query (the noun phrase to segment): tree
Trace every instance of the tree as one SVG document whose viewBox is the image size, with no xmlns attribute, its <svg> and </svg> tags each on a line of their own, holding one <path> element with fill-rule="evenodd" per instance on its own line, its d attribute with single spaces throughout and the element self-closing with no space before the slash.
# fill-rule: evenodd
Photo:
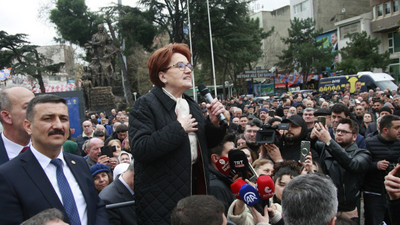
<svg viewBox="0 0 400 225">
<path fill-rule="evenodd" d="M 153 20 L 158 26 L 161 32 L 167 32 L 169 35 L 170 43 L 177 42 L 175 43 L 180 43 L 184 42 L 185 38 L 184 32 L 184 28 L 187 28 L 184 23 L 187 18 L 187 13 L 186 8 L 187 10 L 186 2 L 188 1 L 182 0 L 164 0 L 160 1 L 156 0 L 141 0 L 140 3 L 148 7 L 149 11 L 154 15 Z"/>
<path fill-rule="evenodd" d="M 83 0 L 57 0 L 56 9 L 52 9 L 50 18 L 52 22 L 56 24 L 62 38 L 73 43 L 77 43 L 82 47 L 91 40 L 92 35 L 97 32 L 97 25 L 101 23 L 106 23 L 114 44 L 121 49 L 124 41 L 125 47 L 124 54 L 128 55 L 133 54 L 136 49 L 142 49 L 141 45 L 147 50 L 151 50 L 152 43 L 157 30 L 152 23 L 153 16 L 150 11 L 142 11 L 137 8 L 133 8 L 128 6 L 115 6 L 103 7 L 100 12 L 94 13 L 89 11 Z M 119 52 L 116 64 L 123 73 L 129 75 L 121 82 L 124 82 L 125 91 L 129 105 L 132 98 L 130 89 L 138 90 L 137 83 L 132 81 L 137 75 L 137 71 L 133 70 L 128 72 L 122 56 L 122 52 Z"/>
<path fill-rule="evenodd" d="M 235 82 L 235 74 L 241 72 L 246 68 L 251 68 L 253 63 L 262 55 L 261 46 L 262 39 L 265 38 L 273 31 L 266 33 L 259 27 L 259 21 L 250 19 L 246 1 L 232 0 L 209 0 L 210 9 L 215 66 L 217 77 L 217 82 L 224 85 L 226 80 L 230 80 Z M 206 18 L 208 18 L 206 1 L 197 1 L 189 0 L 190 13 L 190 17 L 192 25 L 192 47 L 194 65 L 201 65 L 201 69 L 196 69 L 196 83 L 212 83 L 210 42 L 209 37 L 209 27 Z M 181 42 L 188 43 L 188 36 L 184 32 L 188 25 L 186 1 L 160 0 L 142 0 L 141 3 L 147 6 L 155 12 L 154 20 L 159 26 L 159 30 L 167 32 L 170 36 L 170 42 Z"/>
<path fill-rule="evenodd" d="M 39 85 L 42 93 L 45 93 L 45 89 L 43 80 L 42 73 L 47 72 L 51 72 L 55 70 L 59 71 L 61 64 L 52 64 L 51 60 L 46 58 L 41 54 L 39 54 L 37 50 L 37 46 L 33 45 L 29 45 L 29 42 L 25 40 L 27 35 L 25 34 L 20 34 L 10 35 L 1 29 L 0 34 L 0 68 L 7 67 L 12 67 L 12 72 L 15 74 L 25 74 L 29 75 L 38 80 Z"/>
<path fill-rule="evenodd" d="M 96 27 L 101 21 L 99 16 L 89 11 L 86 5 L 84 0 L 58 0 L 56 3 L 56 8 L 50 11 L 50 21 L 56 25 L 57 30 L 62 38 L 69 41 L 82 47 L 89 41 L 94 33 L 96 33 Z"/>
<path fill-rule="evenodd" d="M 354 74 L 360 71 L 372 71 L 373 68 L 380 68 L 385 71 L 390 63 L 390 53 L 387 51 L 382 54 L 379 53 L 379 46 L 381 42 L 375 38 L 371 39 L 371 37 L 364 31 L 360 33 L 354 33 L 349 35 L 350 40 L 347 44 L 347 46 L 341 49 L 340 53 L 342 57 L 342 61 L 338 64 L 337 69 L 342 70 L 347 74 Z"/>
<path fill-rule="evenodd" d="M 322 47 L 322 43 L 316 41 L 316 37 L 320 35 L 321 31 L 317 31 L 315 28 L 315 22 L 310 18 L 304 19 L 299 19 L 295 17 L 291 22 L 291 27 L 288 29 L 289 37 L 282 39 L 285 44 L 288 45 L 288 49 L 284 50 L 282 55 L 278 56 L 281 61 L 276 65 L 288 72 L 292 72 L 295 70 L 299 73 L 307 75 L 312 72 L 322 72 L 324 68 L 331 65 L 334 57 L 331 53 L 331 48 L 326 48 Z"/>
</svg>

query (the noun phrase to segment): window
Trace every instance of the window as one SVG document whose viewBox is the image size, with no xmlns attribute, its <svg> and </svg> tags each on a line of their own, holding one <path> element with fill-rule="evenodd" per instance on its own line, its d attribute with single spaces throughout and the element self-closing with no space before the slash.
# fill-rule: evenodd
<svg viewBox="0 0 400 225">
<path fill-rule="evenodd" d="M 390 14 L 391 12 L 391 1 L 387 2 L 384 3 L 385 7 L 385 14 Z"/>
<path fill-rule="evenodd" d="M 390 53 L 399 52 L 400 52 L 400 34 L 396 31 L 394 32 L 388 33 L 388 49 Z"/>
<path fill-rule="evenodd" d="M 394 0 L 393 3 L 393 12 L 397 12 L 399 9 L 399 0 Z"/>
<path fill-rule="evenodd" d="M 383 15 L 383 5 L 381 4 L 377 6 L 377 15 L 378 17 Z"/>
<path fill-rule="evenodd" d="M 400 67 L 399 58 L 396 58 L 391 60 L 391 64 L 389 66 L 389 71 L 391 75 L 395 78 L 396 82 L 397 83 L 398 83 L 400 74 Z"/>
<path fill-rule="evenodd" d="M 307 5 L 308 1 L 304 1 L 304 2 L 299 3 L 295 5 L 294 4 L 293 11 L 294 9 L 294 14 L 300 13 L 306 10 L 307 10 Z"/>
</svg>

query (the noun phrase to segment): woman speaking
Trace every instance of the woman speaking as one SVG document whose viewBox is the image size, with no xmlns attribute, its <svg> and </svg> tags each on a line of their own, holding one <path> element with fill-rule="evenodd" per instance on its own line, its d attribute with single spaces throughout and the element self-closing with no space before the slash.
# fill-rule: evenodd
<svg viewBox="0 0 400 225">
<path fill-rule="evenodd" d="M 217 145 L 222 139 L 226 130 L 226 125 L 219 125 L 218 114 L 226 112 L 223 106 L 216 98 L 207 106 L 208 116 L 204 117 L 200 108 L 196 102 L 183 93 L 192 87 L 192 66 L 189 62 L 191 54 L 187 44 L 169 44 L 153 53 L 148 62 L 150 79 L 154 86 L 149 93 L 139 98 L 135 103 L 130 114 L 130 126 L 129 131 L 132 147 L 132 152 L 135 162 L 135 195 L 138 220 L 138 224 L 170 224 L 170 213 L 180 199 L 195 194 L 207 194 L 208 178 L 207 166 L 208 162 L 207 155 L 207 148 Z"/>
</svg>

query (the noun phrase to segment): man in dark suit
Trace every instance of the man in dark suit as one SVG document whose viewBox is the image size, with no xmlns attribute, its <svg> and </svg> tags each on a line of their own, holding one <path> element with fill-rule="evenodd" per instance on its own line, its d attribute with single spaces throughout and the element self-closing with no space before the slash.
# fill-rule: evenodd
<svg viewBox="0 0 400 225">
<path fill-rule="evenodd" d="M 103 203 L 98 196 L 87 164 L 82 157 L 62 152 L 62 146 L 69 135 L 69 116 L 66 101 L 62 98 L 55 95 L 39 95 L 30 101 L 26 110 L 26 118 L 23 126 L 32 139 L 32 146 L 24 153 L 19 155 L 8 163 L 3 164 L 0 168 L 0 225 L 19 224 L 23 221 L 48 208 L 56 208 L 63 212 L 66 222 L 72 224 L 108 224 L 107 214 Z"/>
<path fill-rule="evenodd" d="M 99 195 L 102 200 L 107 204 L 121 203 L 134 200 L 134 168 L 131 163 L 126 171 L 117 178 L 109 185 L 101 191 Z M 135 209 L 135 205 L 133 204 L 127 206 L 109 209 L 107 209 L 110 225 L 136 225 L 137 223 Z"/>
<path fill-rule="evenodd" d="M 34 98 L 34 94 L 29 90 L 25 88 L 21 87 L 11 87 L 9 88 L 5 88 L 0 91 L 0 121 L 3 127 L 3 131 L 0 136 L 0 165 L 10 160 L 18 155 L 25 147 L 29 145 L 30 141 L 30 136 L 25 130 L 23 124 L 25 117 L 26 112 L 26 108 L 30 100 Z"/>
</svg>

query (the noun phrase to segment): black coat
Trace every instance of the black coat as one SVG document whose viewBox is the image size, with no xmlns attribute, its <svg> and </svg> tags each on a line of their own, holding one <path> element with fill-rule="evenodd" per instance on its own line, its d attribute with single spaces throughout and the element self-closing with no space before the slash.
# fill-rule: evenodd
<svg viewBox="0 0 400 225">
<path fill-rule="evenodd" d="M 117 177 L 112 183 L 105 188 L 99 193 L 99 197 L 107 204 L 111 204 L 124 202 L 129 201 L 133 201 L 134 197 L 124 184 Z M 107 209 L 110 225 L 137 225 L 135 209 L 135 205 L 131 205 L 129 206 L 111 209 Z"/>
<path fill-rule="evenodd" d="M 367 174 L 365 177 L 364 186 L 364 190 L 370 192 L 381 193 L 381 194 L 385 193 L 384 182 L 384 178 L 390 170 L 389 168 L 387 171 L 377 170 L 377 162 L 382 160 L 386 160 L 390 162 L 394 166 L 398 161 L 400 157 L 400 141 L 398 140 L 393 142 L 385 140 L 380 134 L 371 137 L 366 139 L 367 148 L 371 153 L 372 160 Z"/>
<path fill-rule="evenodd" d="M 176 102 L 166 95 L 160 87 L 153 87 L 151 91 L 137 100 L 130 113 L 129 132 L 133 155 L 135 162 L 135 195 L 137 210 L 138 224 L 169 224 L 171 211 L 176 205 L 179 200 L 193 194 L 193 189 L 192 184 L 195 178 L 200 178 L 206 180 L 206 187 L 208 184 L 208 174 L 207 167 L 208 163 L 207 154 L 207 146 L 211 147 L 217 145 L 222 139 L 226 130 L 225 126 L 219 127 L 215 127 L 210 121 L 204 117 L 198 104 L 189 97 L 184 95 L 189 105 L 190 112 L 198 123 L 196 132 L 198 141 L 199 150 L 198 159 L 201 163 L 199 167 L 204 173 L 203 177 L 194 176 L 191 161 L 191 157 L 190 144 L 188 135 L 178 121 L 175 111 Z"/>
<path fill-rule="evenodd" d="M 231 203 L 235 200 L 235 196 L 232 194 L 230 186 L 232 184 L 232 180 L 228 177 L 222 174 L 210 165 L 209 164 L 210 180 L 210 190 L 209 194 L 213 195 L 214 196 L 224 204 L 225 208 L 225 213 L 227 216 L 227 212 Z"/>
<path fill-rule="evenodd" d="M 371 159 L 370 153 L 365 149 L 359 148 L 355 142 L 350 146 L 344 149 L 335 141 L 332 139 L 329 147 L 321 142 L 317 142 L 316 147 L 317 152 L 320 154 L 321 165 L 325 174 L 329 175 L 337 188 L 339 205 L 338 208 L 339 211 L 350 211 L 355 208 L 360 197 L 360 191 L 364 176 L 368 169 Z"/>
</svg>

